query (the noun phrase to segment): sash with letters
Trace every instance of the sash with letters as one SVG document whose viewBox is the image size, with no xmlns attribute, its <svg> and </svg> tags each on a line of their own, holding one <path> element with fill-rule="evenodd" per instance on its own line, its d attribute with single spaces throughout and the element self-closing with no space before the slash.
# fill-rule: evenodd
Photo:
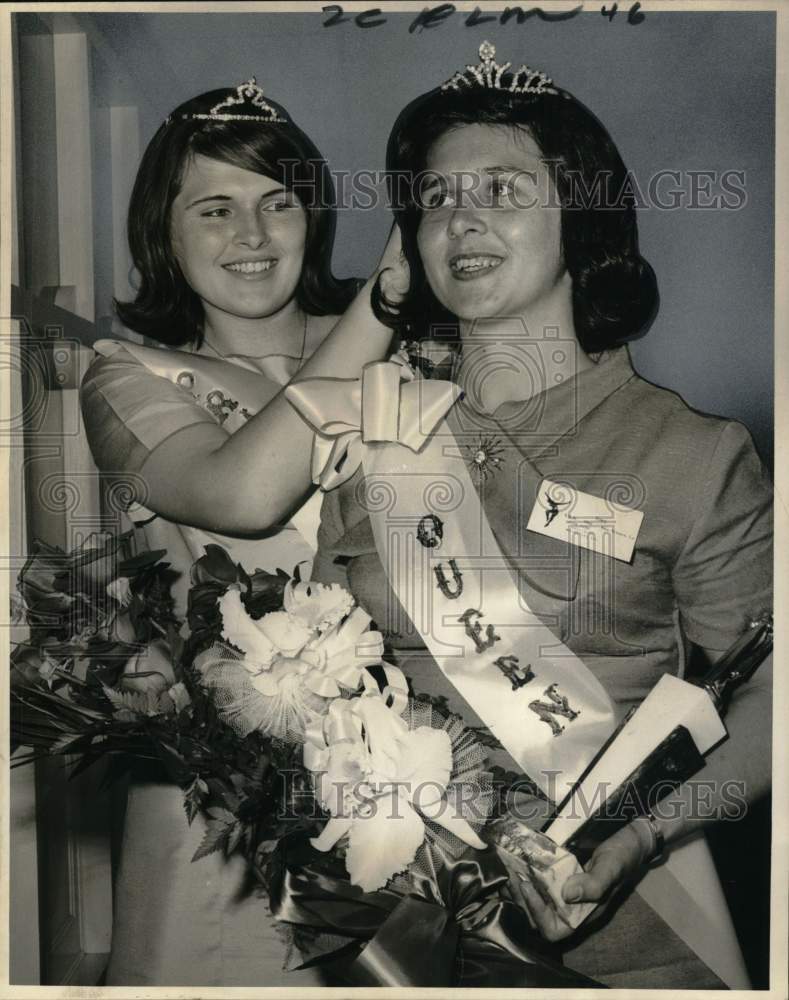
<svg viewBox="0 0 789 1000">
<path fill-rule="evenodd" d="M 563 785 L 576 779 L 617 722 L 610 698 L 586 665 L 548 629 L 526 604 L 483 511 L 462 454 L 444 418 L 460 393 L 453 383 L 416 379 L 406 366 L 394 361 L 366 366 L 361 381 L 308 380 L 289 386 L 287 397 L 318 430 L 313 458 L 314 477 L 327 489 L 351 477 L 361 462 L 365 475 L 361 502 L 370 515 L 376 545 L 390 584 L 407 617 L 417 629 L 440 669 L 515 761 L 549 797 L 557 794 L 557 774 Z"/>
<path fill-rule="evenodd" d="M 125 350 L 153 374 L 168 379 L 208 412 L 232 435 L 276 395 L 273 386 L 285 387 L 301 365 L 300 359 L 283 355 L 275 355 L 253 360 L 239 356 L 231 361 L 184 351 L 146 347 L 131 342 L 104 339 L 92 345 L 98 354 L 110 356 L 120 349 Z M 321 498 L 318 491 L 297 511 L 291 515 L 290 523 L 314 551 Z M 128 512 L 133 521 L 146 522 L 155 515 L 139 504 Z"/>
<path fill-rule="evenodd" d="M 548 629 L 528 607 L 493 534 L 469 474 L 468 465 L 445 418 L 461 393 L 454 383 L 418 379 L 403 361 L 395 359 L 366 366 L 360 380 L 309 379 L 289 385 L 285 395 L 314 429 L 313 478 L 325 490 L 336 488 L 363 467 L 362 491 L 357 497 L 369 514 L 378 554 L 396 597 L 441 670 L 523 770 L 550 798 L 560 796 L 578 777 L 616 725 L 611 699 L 585 664 Z M 702 833 L 673 848 L 665 863 L 642 878 L 637 891 L 723 981 L 733 988 L 748 988 L 747 975 L 717 874 Z"/>
</svg>

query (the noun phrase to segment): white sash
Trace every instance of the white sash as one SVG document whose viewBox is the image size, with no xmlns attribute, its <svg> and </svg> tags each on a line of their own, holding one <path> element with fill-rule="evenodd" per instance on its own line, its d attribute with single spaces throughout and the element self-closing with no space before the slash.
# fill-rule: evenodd
<svg viewBox="0 0 789 1000">
<path fill-rule="evenodd" d="M 382 379 L 380 367 L 398 368 L 390 362 L 366 367 L 361 381 L 329 384 L 328 380 L 310 380 L 290 385 L 285 394 L 316 430 L 313 463 L 314 480 L 331 489 L 352 477 L 361 462 L 365 474 L 363 503 L 371 520 L 378 555 L 399 602 L 443 672 L 528 775 L 552 798 L 574 781 L 614 727 L 613 708 L 607 694 L 588 668 L 530 612 L 492 533 L 463 456 L 443 416 L 457 399 L 457 387 L 435 381 L 415 383 L 407 368 Z M 747 989 L 750 984 L 722 890 L 704 836 L 700 832 L 674 848 L 663 865 L 646 873 L 636 890 L 683 941 L 731 988 Z M 573 719 L 550 712 L 551 698 L 544 693 L 553 683 L 577 716 Z M 431 513 L 440 520 L 442 537 L 433 547 L 419 542 L 420 527 L 435 535 L 436 523 L 422 520 Z M 559 733 L 529 706 L 534 700 L 549 704 L 543 713 L 565 728 Z M 439 589 L 436 568 L 442 568 L 449 595 Z M 427 387 L 427 406 L 417 404 L 419 387 Z M 522 673 L 508 672 L 495 664 L 498 659 Z M 523 683 L 525 665 L 530 665 L 534 678 Z M 556 786 L 549 779 L 555 771 L 562 772 Z"/>
<path fill-rule="evenodd" d="M 374 444 L 364 449 L 365 497 L 378 552 L 392 588 L 404 611 L 424 640 L 440 669 L 517 763 L 551 799 L 561 798 L 614 728 L 616 719 L 611 699 L 589 669 L 530 610 L 495 539 L 472 482 L 467 463 L 445 421 L 419 454 L 408 453 L 398 444 Z M 443 537 L 435 548 L 420 544 L 418 533 L 434 526 L 438 517 Z M 441 589 L 439 575 L 448 583 Z"/>
<path fill-rule="evenodd" d="M 419 380 L 400 362 L 384 362 L 366 366 L 361 381 L 308 380 L 290 385 L 286 395 L 317 430 L 313 456 L 314 479 L 329 489 L 350 478 L 361 460 L 366 475 L 363 502 L 370 516 L 379 555 L 400 605 L 426 643 L 441 670 L 522 769 L 552 798 L 564 796 L 555 779 L 573 783 L 616 724 L 613 706 L 606 692 L 588 668 L 535 616 L 521 595 L 479 503 L 466 463 L 443 416 L 458 397 L 458 388 L 446 382 Z M 432 546 L 423 538 L 432 518 L 442 536 Z"/>
<path fill-rule="evenodd" d="M 214 414 L 231 435 L 272 399 L 271 383 L 284 387 L 298 370 L 300 359 L 282 355 L 274 355 L 252 361 L 241 358 L 232 361 L 204 356 L 190 352 L 146 347 L 131 342 L 115 340 L 99 340 L 93 345 L 98 354 L 109 356 L 119 349 L 125 350 L 152 373 L 178 385 L 199 404 Z M 289 526 L 298 533 L 314 554 L 317 548 L 317 535 L 322 497 L 317 491 L 291 517 Z M 137 504 L 128 514 L 133 521 L 143 523 L 154 517 L 155 513 Z M 202 553 L 202 546 L 198 546 L 198 555 Z M 190 536 L 194 529 L 187 529 Z"/>
</svg>

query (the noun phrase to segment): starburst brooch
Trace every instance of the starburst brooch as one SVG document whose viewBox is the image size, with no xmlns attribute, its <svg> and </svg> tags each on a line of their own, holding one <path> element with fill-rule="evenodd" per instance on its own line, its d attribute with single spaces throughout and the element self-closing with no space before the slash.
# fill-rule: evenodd
<svg viewBox="0 0 789 1000">
<path fill-rule="evenodd" d="M 505 450 L 500 446 L 500 439 L 496 437 L 483 437 L 474 445 L 464 445 L 468 458 L 468 464 L 470 468 L 476 475 L 479 482 L 485 481 L 502 467 L 504 460 L 501 456 Z"/>
</svg>

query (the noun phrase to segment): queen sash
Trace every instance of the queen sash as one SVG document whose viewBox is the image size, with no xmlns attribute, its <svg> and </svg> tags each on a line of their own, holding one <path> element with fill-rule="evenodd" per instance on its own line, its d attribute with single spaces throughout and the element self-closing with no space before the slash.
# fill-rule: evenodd
<svg viewBox="0 0 789 1000">
<path fill-rule="evenodd" d="M 314 480 L 329 490 L 350 478 L 361 464 L 365 476 L 357 498 L 369 514 L 378 554 L 396 598 L 444 674 L 528 776 L 553 800 L 575 782 L 616 724 L 611 699 L 588 668 L 530 610 L 495 539 L 469 473 L 467 460 L 444 417 L 461 392 L 452 384 L 418 379 L 398 360 L 367 365 L 360 381 L 307 380 L 289 386 L 285 395 L 316 430 L 313 458 Z M 723 981 L 734 988 L 748 988 L 748 979 L 717 875 L 703 835 L 696 835 L 673 849 L 666 862 L 641 880 L 637 891 Z M 441 538 L 436 539 L 435 517 L 440 523 Z"/>
<path fill-rule="evenodd" d="M 524 601 L 482 509 L 463 454 L 443 416 L 459 393 L 450 383 L 413 379 L 405 368 L 391 362 L 367 366 L 361 383 L 346 383 L 341 397 L 335 383 L 308 380 L 288 387 L 287 396 L 334 443 L 328 456 L 317 446 L 314 469 L 328 487 L 347 478 L 360 459 L 365 474 L 363 495 L 358 498 L 369 514 L 378 551 L 391 586 L 408 620 L 417 629 L 442 672 L 480 717 L 514 760 L 551 798 L 557 796 L 556 779 L 573 783 L 615 726 L 615 712 L 608 695 L 589 669 L 541 622 Z M 429 524 L 440 523 L 441 538 L 424 539 Z M 322 419 L 340 398 L 346 410 Z M 345 466 L 337 472 L 342 447 L 345 451 Z M 333 401 L 313 395 L 328 392 Z"/>
</svg>

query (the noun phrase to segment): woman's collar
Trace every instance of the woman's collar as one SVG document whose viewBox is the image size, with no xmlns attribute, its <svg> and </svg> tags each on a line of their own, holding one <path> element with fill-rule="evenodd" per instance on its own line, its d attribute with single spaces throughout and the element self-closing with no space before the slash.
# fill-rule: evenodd
<svg viewBox="0 0 789 1000">
<path fill-rule="evenodd" d="M 578 423 L 635 375 L 626 345 L 603 352 L 595 364 L 584 369 L 577 375 L 532 396 L 504 403 L 491 414 L 481 412 L 472 406 L 467 396 L 455 408 L 455 416 L 460 425 L 490 432 L 503 432 L 533 457 L 540 455 L 559 438 L 572 431 Z"/>
<path fill-rule="evenodd" d="M 577 374 L 563 379 L 560 383 L 551 385 L 531 397 L 508 401 L 495 411 L 496 415 L 505 407 L 520 407 L 531 398 L 550 399 L 550 406 L 563 394 L 569 392 L 581 393 L 585 396 L 604 398 L 635 374 L 632 365 L 627 344 L 588 356 L 594 363 L 585 367 Z M 458 381 L 462 360 L 460 345 L 457 341 L 427 340 L 406 345 L 406 351 L 413 366 L 419 369 L 425 377 Z M 546 382 L 549 376 L 544 372 Z"/>
</svg>

